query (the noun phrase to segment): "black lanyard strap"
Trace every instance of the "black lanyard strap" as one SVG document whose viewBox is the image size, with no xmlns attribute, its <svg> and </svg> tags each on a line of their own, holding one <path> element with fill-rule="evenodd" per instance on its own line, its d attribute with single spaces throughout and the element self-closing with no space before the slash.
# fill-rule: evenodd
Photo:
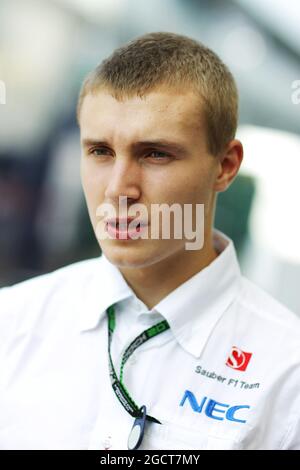
<svg viewBox="0 0 300 470">
<path fill-rule="evenodd" d="M 131 414 L 134 418 L 138 418 L 142 417 L 141 407 L 138 406 L 131 397 L 128 391 L 122 382 L 124 365 L 136 349 L 147 341 L 170 328 L 168 321 L 164 320 L 144 331 L 134 339 L 126 349 L 122 357 L 120 375 L 120 379 L 118 379 L 111 356 L 111 343 L 116 324 L 116 320 L 114 307 L 112 304 L 106 311 L 108 318 L 108 346 L 109 368 L 112 387 L 117 397 L 127 412 Z M 161 424 L 157 419 L 149 415 L 146 415 L 146 420 Z"/>
</svg>

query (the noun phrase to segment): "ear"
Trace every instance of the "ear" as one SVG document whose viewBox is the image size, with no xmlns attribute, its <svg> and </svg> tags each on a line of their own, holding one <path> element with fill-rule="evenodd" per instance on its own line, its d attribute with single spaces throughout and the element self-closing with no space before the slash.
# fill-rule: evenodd
<svg viewBox="0 0 300 470">
<path fill-rule="evenodd" d="M 239 170 L 243 157 L 243 148 L 242 143 L 238 140 L 234 138 L 228 145 L 225 151 L 216 157 L 218 160 L 216 178 L 214 186 L 214 190 L 218 192 L 225 191 L 230 185 L 233 181 Z"/>
</svg>

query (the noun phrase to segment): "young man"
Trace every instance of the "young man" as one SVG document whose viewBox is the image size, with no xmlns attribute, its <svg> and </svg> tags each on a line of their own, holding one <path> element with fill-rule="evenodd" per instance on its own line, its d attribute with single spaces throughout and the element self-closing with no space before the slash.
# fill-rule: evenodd
<svg viewBox="0 0 300 470">
<path fill-rule="evenodd" d="M 242 161 L 243 151 L 241 142 L 235 139 L 238 104 L 237 89 L 232 75 L 216 54 L 196 41 L 181 35 L 156 32 L 139 37 L 118 49 L 90 73 L 83 84 L 78 103 L 78 120 L 82 145 L 81 168 L 82 184 L 91 221 L 102 252 L 97 258 L 76 263 L 0 290 L 0 449 L 300 449 L 300 323 L 297 316 L 241 275 L 233 242 L 213 226 L 216 193 L 227 189 L 236 176 Z M 154 209 L 161 204 L 166 209 L 193 207 L 171 224 L 169 236 L 163 237 Z M 200 237 L 200 246 L 191 246 L 187 230 L 176 236 L 181 221 L 185 228 L 191 223 Z M 159 237 L 150 236 L 157 228 Z"/>
</svg>

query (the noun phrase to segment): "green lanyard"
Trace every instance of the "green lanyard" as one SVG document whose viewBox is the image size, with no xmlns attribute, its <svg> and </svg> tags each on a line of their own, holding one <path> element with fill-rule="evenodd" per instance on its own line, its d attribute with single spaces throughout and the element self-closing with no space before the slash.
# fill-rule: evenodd
<svg viewBox="0 0 300 470">
<path fill-rule="evenodd" d="M 113 305 L 108 308 L 106 312 L 108 316 L 108 347 L 109 365 L 110 377 L 113 389 L 120 402 L 126 410 L 128 412 L 135 418 L 140 418 L 143 416 L 142 407 L 140 407 L 134 402 L 122 381 L 124 365 L 136 349 L 150 339 L 162 333 L 170 328 L 168 321 L 164 320 L 144 331 L 134 339 L 126 349 L 122 357 L 120 375 L 120 379 L 118 379 L 111 356 L 111 345 L 113 333 L 116 325 L 114 306 Z M 158 420 L 151 416 L 147 415 L 143 418 L 156 423 L 161 424 Z"/>
</svg>

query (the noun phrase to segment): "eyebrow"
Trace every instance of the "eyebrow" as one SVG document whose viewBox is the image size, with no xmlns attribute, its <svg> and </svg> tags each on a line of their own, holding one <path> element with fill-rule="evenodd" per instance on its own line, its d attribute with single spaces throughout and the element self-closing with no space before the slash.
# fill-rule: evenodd
<svg viewBox="0 0 300 470">
<path fill-rule="evenodd" d="M 164 139 L 156 139 L 158 140 L 141 141 L 135 142 L 131 146 L 133 150 L 137 150 L 141 148 L 151 147 L 153 146 L 180 152 L 180 153 L 185 154 L 187 153 L 187 148 L 181 144 Z M 104 140 L 100 140 L 96 139 L 87 138 L 82 140 L 82 146 L 85 148 L 93 145 L 104 146 L 111 146 L 108 142 Z"/>
</svg>

